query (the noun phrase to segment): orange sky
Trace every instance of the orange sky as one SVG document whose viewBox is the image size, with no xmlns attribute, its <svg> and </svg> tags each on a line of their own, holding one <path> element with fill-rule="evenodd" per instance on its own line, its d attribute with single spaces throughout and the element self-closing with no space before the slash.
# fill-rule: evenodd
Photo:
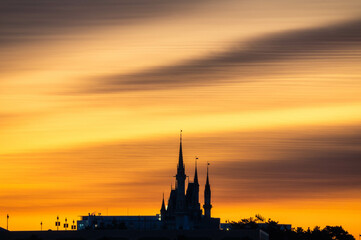
<svg viewBox="0 0 361 240">
<path fill-rule="evenodd" d="M 211 161 L 211 181 L 213 201 L 213 215 L 226 219 L 237 220 L 259 214 L 294 226 L 341 225 L 355 236 L 360 233 L 361 217 L 360 193 L 361 109 L 361 2 L 354 0 L 344 1 L 328 0 L 262 1 L 170 1 L 160 0 L 151 4 L 146 0 L 112 2 L 89 0 L 87 6 L 68 0 L 60 2 L 44 1 L 31 2 L 19 0 L 0 2 L 0 164 L 0 226 L 6 226 L 6 214 L 10 213 L 10 230 L 39 229 L 42 220 L 45 228 L 53 228 L 56 216 L 77 220 L 78 216 L 94 212 L 113 214 L 155 214 L 159 211 L 162 193 L 168 194 L 176 167 L 179 129 L 184 130 L 184 150 L 187 174 L 193 177 L 194 156 L 199 156 L 200 178 L 203 185 L 205 162 Z"/>
</svg>

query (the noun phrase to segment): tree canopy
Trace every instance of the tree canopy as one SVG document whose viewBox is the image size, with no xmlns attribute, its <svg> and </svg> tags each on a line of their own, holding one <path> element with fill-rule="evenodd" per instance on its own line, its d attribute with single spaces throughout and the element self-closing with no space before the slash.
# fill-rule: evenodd
<svg viewBox="0 0 361 240">
<path fill-rule="evenodd" d="M 284 227 L 284 225 L 278 223 L 278 221 L 275 221 L 269 218 L 267 221 L 261 215 L 257 214 L 254 219 L 253 217 L 242 219 L 237 222 L 230 222 L 231 226 L 231 229 L 261 229 L 269 233 L 269 239 L 272 240 L 355 240 L 355 238 L 340 226 L 327 226 L 322 229 L 318 226 L 314 226 L 313 230 L 309 229 L 305 230 L 300 227 L 288 229 Z"/>
</svg>

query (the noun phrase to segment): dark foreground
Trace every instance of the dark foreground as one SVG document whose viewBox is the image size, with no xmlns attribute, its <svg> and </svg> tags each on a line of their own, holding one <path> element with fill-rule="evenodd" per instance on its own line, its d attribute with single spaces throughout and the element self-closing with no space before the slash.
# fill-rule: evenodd
<svg viewBox="0 0 361 240">
<path fill-rule="evenodd" d="M 3 240 L 268 240 L 268 234 L 267 234 L 261 230 L 251 229 L 246 230 L 234 230 L 230 231 L 210 230 L 194 230 L 190 231 L 168 230 L 141 231 L 131 230 L 94 230 L 72 231 L 24 231 L 2 232 L 0 234 L 0 239 Z"/>
</svg>

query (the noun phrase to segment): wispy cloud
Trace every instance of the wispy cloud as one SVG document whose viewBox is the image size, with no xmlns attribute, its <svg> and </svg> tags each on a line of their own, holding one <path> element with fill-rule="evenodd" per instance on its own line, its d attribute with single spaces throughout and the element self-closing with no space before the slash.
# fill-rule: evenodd
<svg viewBox="0 0 361 240">
<path fill-rule="evenodd" d="M 94 77 L 86 80 L 84 84 L 79 91 L 85 93 L 99 93 L 110 92 L 165 89 L 181 87 L 200 86 L 225 80 L 238 75 L 237 80 L 242 81 L 242 76 L 249 74 L 259 74 L 267 66 L 275 66 L 285 60 L 294 59 L 300 59 L 307 60 L 313 58 L 319 58 L 323 59 L 332 56 L 350 56 L 358 58 L 360 54 L 359 51 L 349 51 L 350 47 L 361 46 L 361 19 L 351 21 L 327 26 L 315 28 L 289 31 L 262 36 L 247 42 L 240 47 L 234 47 L 224 52 L 207 56 L 197 59 L 193 59 L 174 65 L 164 66 L 130 74 L 114 74 Z"/>
<path fill-rule="evenodd" d="M 335 134 L 331 132 L 326 136 L 314 134 L 307 137 L 296 137 L 288 139 L 278 146 L 282 152 L 281 156 L 274 156 L 270 159 L 264 160 L 237 161 L 237 159 L 221 162 L 214 168 L 214 174 L 216 179 L 220 179 L 223 185 L 229 186 L 229 189 L 221 188 L 222 194 L 228 195 L 229 200 L 231 198 L 229 190 L 237 188 L 239 190 L 231 194 L 241 195 L 247 201 L 256 201 L 261 195 L 263 200 L 268 199 L 270 200 L 296 198 L 296 199 L 344 197 L 342 194 L 348 191 L 357 191 L 361 186 L 361 175 L 358 173 L 361 168 L 361 163 L 360 159 L 361 153 L 361 136 L 360 127 L 354 128 L 354 133 L 341 133 Z M 347 196 L 353 196 L 347 193 Z"/>
<path fill-rule="evenodd" d="M 183 11 L 190 11 L 205 1 L 178 1 L 156 0 L 152 1 L 142 0 L 106 0 L 102 1 L 90 0 L 86 1 L 80 0 L 51 1 L 43 0 L 30 1 L 22 0 L 6 0 L 0 2 L 0 42 L 2 46 L 22 42 L 57 39 L 65 33 L 74 32 L 84 29 L 94 28 L 98 26 L 111 25 L 116 25 L 119 27 L 137 22 L 174 14 L 182 14 Z"/>
</svg>

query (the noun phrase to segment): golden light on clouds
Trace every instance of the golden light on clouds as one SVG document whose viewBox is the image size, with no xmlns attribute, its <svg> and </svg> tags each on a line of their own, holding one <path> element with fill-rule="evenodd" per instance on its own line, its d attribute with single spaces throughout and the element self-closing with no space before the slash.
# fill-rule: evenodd
<svg viewBox="0 0 361 240">
<path fill-rule="evenodd" d="M 358 124 L 361 120 L 361 103 L 336 106 L 326 106 L 302 108 L 284 109 L 280 109 L 242 113 L 207 114 L 199 115 L 196 112 L 191 115 L 175 114 L 166 118 L 157 112 L 148 112 L 147 110 L 134 112 L 121 111 L 118 109 L 100 110 L 89 113 L 77 112 L 69 114 L 56 114 L 44 119 L 35 118 L 28 128 L 25 126 L 19 134 L 19 127 L 12 131 L 7 135 L 5 130 L 1 136 L 3 141 L 2 153 L 21 151 L 37 150 L 42 148 L 47 149 L 80 144 L 95 143 L 103 141 L 108 142 L 118 140 L 126 140 L 155 137 L 158 135 L 164 135 L 181 126 L 188 131 L 192 133 L 201 133 L 208 132 L 210 128 L 214 132 L 240 130 L 257 130 L 287 127 L 300 127 L 324 124 L 327 125 Z M 24 131 L 29 134 L 24 134 Z M 31 142 L 29 139 L 30 134 Z"/>
</svg>

